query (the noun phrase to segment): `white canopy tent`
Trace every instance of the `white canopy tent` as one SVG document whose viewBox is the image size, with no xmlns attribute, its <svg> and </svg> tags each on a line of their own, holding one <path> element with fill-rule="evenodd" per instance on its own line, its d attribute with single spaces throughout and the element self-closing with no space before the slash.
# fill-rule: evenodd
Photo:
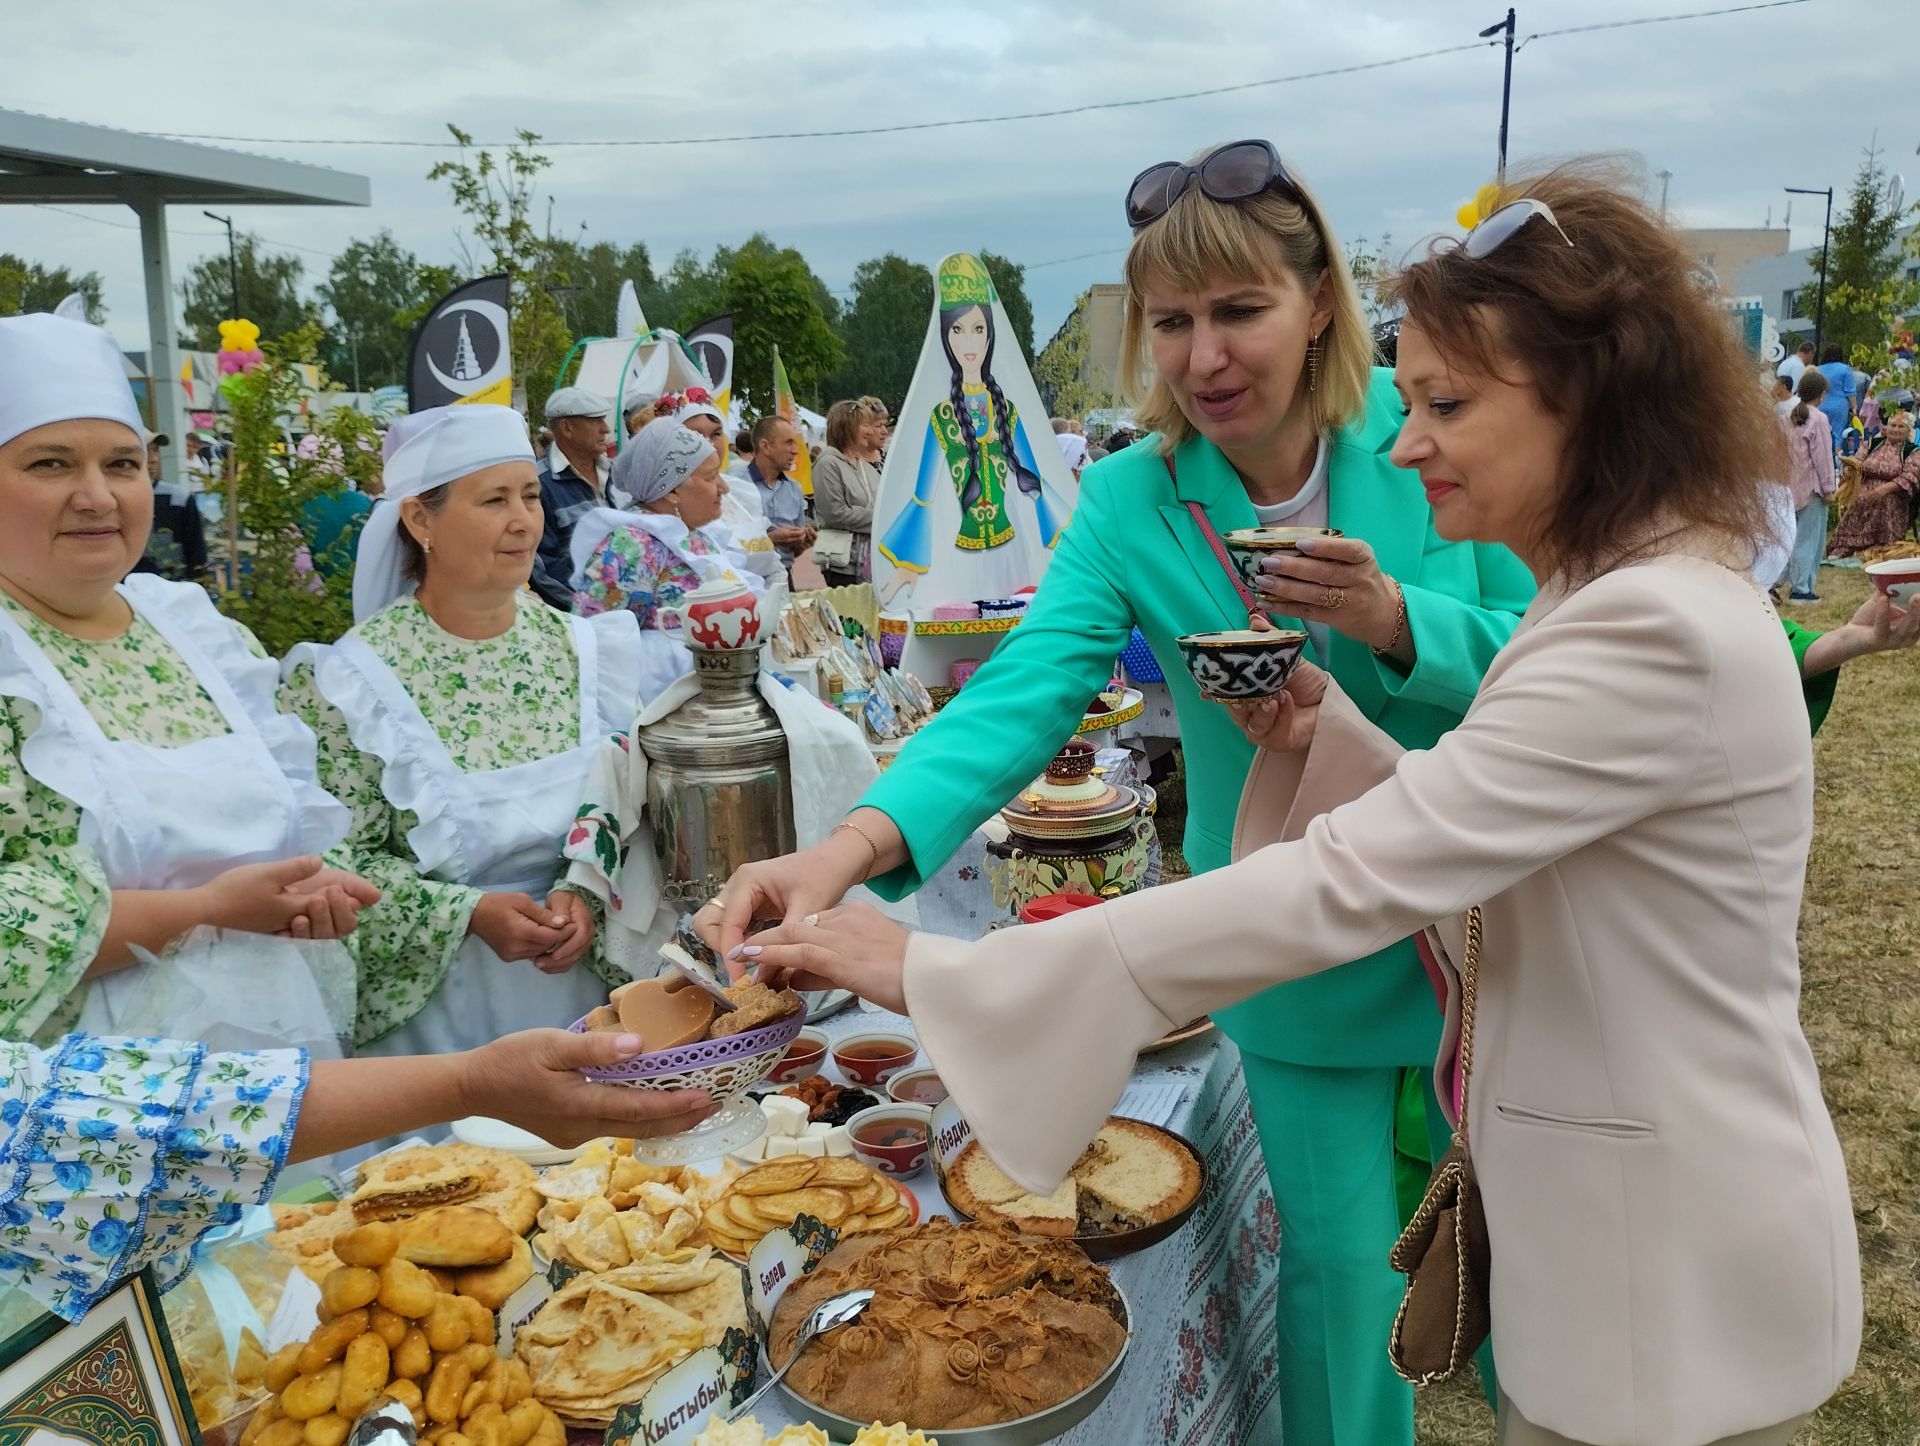
<svg viewBox="0 0 1920 1446">
<path fill-rule="evenodd" d="M 55 205 L 113 204 L 129 206 L 139 220 L 148 320 L 148 372 L 156 428 L 172 437 L 166 475 L 179 476 L 184 428 L 181 389 L 173 384 L 179 368 L 165 206 L 370 205 L 370 182 L 362 175 L 0 108 L 0 204 Z"/>
</svg>

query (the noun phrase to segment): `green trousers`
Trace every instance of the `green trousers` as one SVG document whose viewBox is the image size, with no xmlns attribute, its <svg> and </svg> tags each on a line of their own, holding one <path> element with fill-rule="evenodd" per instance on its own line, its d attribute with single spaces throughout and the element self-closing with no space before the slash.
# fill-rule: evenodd
<svg viewBox="0 0 1920 1446">
<path fill-rule="evenodd" d="M 1406 1282 L 1387 1262 L 1403 1221 L 1396 1191 L 1395 1126 L 1403 1075 L 1399 1067 L 1333 1068 L 1294 1065 L 1242 1052 L 1242 1062 L 1281 1226 L 1277 1292 L 1278 1382 L 1286 1446 L 1409 1446 L 1413 1441 L 1413 1388 L 1397 1375 L 1388 1359 L 1388 1341 Z M 1428 1084 L 1428 1126 L 1435 1159 L 1443 1151 L 1450 1133 Z M 1479 1363 L 1491 1393 L 1491 1356 L 1484 1352 Z"/>
</svg>

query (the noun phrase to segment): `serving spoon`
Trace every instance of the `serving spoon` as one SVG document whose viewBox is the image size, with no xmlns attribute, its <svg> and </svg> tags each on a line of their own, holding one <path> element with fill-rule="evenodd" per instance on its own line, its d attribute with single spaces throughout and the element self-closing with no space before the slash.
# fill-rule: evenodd
<svg viewBox="0 0 1920 1446">
<path fill-rule="evenodd" d="M 778 1383 L 797 1361 L 805 1349 L 817 1336 L 850 1323 L 864 1313 L 876 1295 L 872 1289 L 858 1289 L 837 1294 L 826 1299 L 812 1310 L 800 1329 L 787 1363 L 776 1371 L 767 1382 L 741 1405 L 733 1410 L 726 1418 L 730 1423 L 747 1413 Z"/>
</svg>

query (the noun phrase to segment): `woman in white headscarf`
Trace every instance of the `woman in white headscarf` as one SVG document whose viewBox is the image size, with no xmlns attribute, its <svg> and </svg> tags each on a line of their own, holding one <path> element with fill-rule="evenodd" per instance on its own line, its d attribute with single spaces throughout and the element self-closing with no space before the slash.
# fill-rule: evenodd
<svg viewBox="0 0 1920 1446">
<path fill-rule="evenodd" d="M 128 572 L 141 559 L 153 516 L 142 429 L 117 348 L 101 329 L 49 315 L 0 320 L 0 610 L 0 1038 L 50 1038 L 77 1026 L 108 1034 L 165 1034 L 183 997 L 169 963 L 137 964 L 136 949 L 158 955 L 202 924 L 229 931 L 196 957 L 218 972 L 229 955 L 236 976 L 310 990 L 293 948 L 277 949 L 260 935 L 333 938 L 352 930 L 357 911 L 379 896 L 368 882 L 323 869 L 319 855 L 343 835 L 348 815 L 316 785 L 314 735 L 274 710 L 275 667 L 246 629 L 219 615 L 201 587 Z"/>
<path fill-rule="evenodd" d="M 725 529 L 725 537 L 748 570 L 770 585 L 776 580 L 785 583 L 786 571 L 771 541 L 755 487 L 750 480 L 729 479 L 725 471 L 724 415 L 709 401 L 695 400 L 697 389 L 690 389 L 686 403 L 672 414 L 674 419 L 706 440 L 718 455 L 721 465 L 721 517 L 711 529 Z"/>
<path fill-rule="evenodd" d="M 613 464 L 612 489 L 629 502 L 625 510 L 602 509 L 586 514 L 576 524 L 572 541 L 575 611 L 587 616 L 622 610 L 632 613 L 646 630 L 678 634 L 681 598 L 705 582 L 728 577 L 742 581 L 758 595 L 766 587 L 721 521 L 725 489 L 718 452 L 706 438 L 669 417 L 650 422 L 624 446 Z"/>
<path fill-rule="evenodd" d="M 528 1024 L 566 1025 L 604 999 L 608 982 L 588 901 L 556 885 L 561 852 L 597 741 L 630 723 L 639 701 L 641 640 L 632 620 L 620 614 L 587 620 L 554 611 L 527 588 L 543 523 L 538 476 L 523 420 L 508 407 L 473 404 L 431 409 L 396 421 L 385 443 L 385 499 L 370 516 L 358 544 L 354 592 L 356 626 L 332 648 L 301 647 L 289 655 L 282 703 L 307 721 L 321 737 L 321 779 L 353 811 L 352 827 L 337 856 L 379 882 L 387 895 L 355 943 L 360 965 L 359 1045 L 386 1055 L 467 1048 Z"/>
</svg>

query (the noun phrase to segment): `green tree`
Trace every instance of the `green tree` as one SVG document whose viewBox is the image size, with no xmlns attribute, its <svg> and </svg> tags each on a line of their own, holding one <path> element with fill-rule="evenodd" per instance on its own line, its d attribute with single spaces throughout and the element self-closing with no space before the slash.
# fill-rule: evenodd
<svg viewBox="0 0 1920 1446">
<path fill-rule="evenodd" d="M 0 252 L 0 317 L 52 311 L 71 293 L 78 292 L 84 297 L 87 319 L 96 324 L 104 322 L 106 314 L 101 299 L 102 282 L 98 272 L 75 274 L 65 267 L 50 268 L 10 253 Z"/>
<path fill-rule="evenodd" d="M 683 333 L 710 317 L 727 309 L 726 266 L 722 258 L 729 253 L 718 251 L 712 261 L 704 262 L 691 248 L 678 252 L 665 276 L 658 280 L 659 313 L 648 307 L 648 318 L 653 324 L 670 327 Z"/>
<path fill-rule="evenodd" d="M 1086 376 L 1089 356 L 1087 314 L 1091 290 L 1080 293 L 1070 315 L 1036 359 L 1033 370 L 1036 386 L 1051 415 L 1082 419 L 1095 410 L 1112 405 L 1112 395 L 1091 385 Z"/>
<path fill-rule="evenodd" d="M 732 313 L 735 351 L 734 392 L 749 409 L 764 412 L 773 406 L 773 359 L 776 346 L 798 399 L 818 402 L 821 383 L 842 364 L 846 352 L 833 326 L 838 311 L 824 285 L 797 250 L 775 247 L 763 234 L 756 234 L 742 248 L 716 256 L 716 266 L 725 258 L 726 306 Z"/>
<path fill-rule="evenodd" d="M 623 247 L 604 241 L 586 245 L 568 239 L 552 242 L 552 268 L 561 282 L 563 309 L 571 330 L 582 337 L 615 335 L 618 298 L 624 281 L 632 280 L 641 306 L 651 325 L 667 325 L 663 312 L 659 315 L 662 291 L 653 269 L 647 245 L 639 242 Z"/>
<path fill-rule="evenodd" d="M 238 588 L 220 596 L 221 609 L 249 628 L 271 656 L 280 656 L 300 641 L 333 642 L 352 625 L 351 569 L 328 579 L 312 569 L 302 525 L 307 503 L 341 483 L 341 454 L 352 448 L 350 474 L 365 478 L 375 461 L 367 450 L 369 424 L 345 407 L 321 414 L 313 429 L 331 444 L 306 455 L 284 448 L 283 420 L 305 391 L 299 363 L 312 361 L 322 338 L 318 326 L 310 324 L 280 339 L 264 342 L 265 363 L 251 372 L 227 377 L 222 383 L 233 425 L 233 485 L 238 528 L 253 541 Z"/>
<path fill-rule="evenodd" d="M 506 274 L 511 285 L 510 336 L 515 376 L 524 391 L 529 416 L 541 416 L 557 369 L 574 342 L 553 289 L 563 284 L 551 237 L 541 233 L 532 221 L 536 178 L 551 165 L 550 158 L 535 149 L 541 137 L 523 129 L 502 156 L 485 149 L 474 151 L 471 135 L 448 124 L 459 150 L 458 159 L 437 163 L 427 174 L 430 181 L 447 181 L 455 206 L 466 217 L 477 250 L 463 242 L 468 275 Z"/>
<path fill-rule="evenodd" d="M 926 331 L 934 297 L 933 279 L 926 268 L 893 253 L 861 262 L 854 271 L 851 301 L 843 312 L 840 333 L 846 352 L 846 362 L 830 379 L 825 389 L 829 400 L 870 394 L 879 397 L 896 416 L 908 391 Z"/>
<path fill-rule="evenodd" d="M 1347 246 L 1346 259 L 1363 304 L 1369 324 L 1374 326 L 1387 319 L 1391 311 L 1382 298 L 1383 287 L 1396 268 L 1391 256 L 1392 240 L 1389 234 L 1383 235 L 1378 245 L 1370 244 L 1365 236 L 1355 237 Z"/>
<path fill-rule="evenodd" d="M 455 267 L 430 263 L 422 263 L 417 266 L 413 285 L 418 299 L 410 306 L 398 313 L 396 320 L 409 341 L 413 331 L 437 302 L 461 282 L 460 272 Z"/>
<path fill-rule="evenodd" d="M 995 289 L 1020 347 L 1023 358 L 1031 360 L 1034 355 L 1033 310 L 1024 288 L 1025 268 L 994 252 L 982 249 L 976 255 L 993 280 Z"/>
<path fill-rule="evenodd" d="M 280 339 L 319 321 L 318 307 L 298 294 L 305 267 L 291 254 L 275 252 L 254 233 L 240 233 L 235 237 L 234 257 L 237 267 L 240 316 L 257 324 L 264 340 Z M 192 264 L 182 283 L 186 345 L 197 350 L 216 350 L 219 345 L 218 323 L 232 318 L 232 274 L 224 248 Z"/>
<path fill-rule="evenodd" d="M 333 262 L 328 279 L 318 287 L 319 296 L 333 314 L 332 345 L 328 352 L 329 369 L 335 376 L 348 379 L 360 391 L 403 382 L 410 330 L 401 317 L 441 294 L 422 295 L 422 271 L 417 258 L 398 244 L 390 231 L 383 230 L 369 240 L 353 240 Z"/>
<path fill-rule="evenodd" d="M 1900 235 L 1903 218 L 1911 222 L 1915 209 L 1888 206 L 1887 173 L 1880 164 L 1877 151 L 1867 151 L 1840 216 L 1836 217 L 1830 237 L 1831 260 L 1826 275 L 1826 294 L 1822 346 L 1838 345 L 1853 365 L 1873 375 L 1891 367 L 1891 335 L 1920 304 L 1920 285 L 1906 278 L 1907 268 L 1920 258 L 1920 234 Z M 1813 284 L 1801 292 L 1802 300 L 1817 297 L 1822 255 L 1816 250 L 1811 261 Z"/>
</svg>

